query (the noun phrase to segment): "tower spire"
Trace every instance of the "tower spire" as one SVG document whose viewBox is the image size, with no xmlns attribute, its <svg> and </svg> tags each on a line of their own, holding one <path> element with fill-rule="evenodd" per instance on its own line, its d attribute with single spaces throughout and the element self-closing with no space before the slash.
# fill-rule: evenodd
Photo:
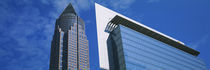
<svg viewBox="0 0 210 70">
<path fill-rule="evenodd" d="M 57 20 L 56 21 L 55 29 L 52 41 L 51 48 L 50 66 L 50 70 L 67 70 L 71 69 L 78 70 L 90 70 L 89 57 L 89 47 L 87 37 L 84 29 L 85 25 L 81 18 L 78 17 L 71 3 L 69 3 L 69 4 L 64 10 Z M 84 42 L 86 43 L 83 43 Z"/>
<path fill-rule="evenodd" d="M 71 3 L 69 3 L 69 4 L 65 9 L 62 14 L 70 13 L 74 13 L 76 16 L 76 13 Z"/>
</svg>

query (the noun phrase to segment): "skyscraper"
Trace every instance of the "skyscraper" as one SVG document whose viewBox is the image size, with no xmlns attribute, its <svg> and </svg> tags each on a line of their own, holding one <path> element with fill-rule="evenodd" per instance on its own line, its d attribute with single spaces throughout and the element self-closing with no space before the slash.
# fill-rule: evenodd
<svg viewBox="0 0 210 70">
<path fill-rule="evenodd" d="M 85 70 L 89 70 L 89 49 L 87 37 L 85 33 L 85 24 L 83 20 L 77 15 L 72 5 L 70 3 L 65 9 L 63 12 L 56 21 L 55 28 L 55 29 L 51 46 L 51 50 L 50 65 L 50 70 L 81 70 L 79 69 Z"/>
<path fill-rule="evenodd" d="M 197 57 L 197 56 L 201 53 L 197 51 L 188 47 L 183 43 L 182 42 L 164 34 L 151 28 L 133 20 L 113 11 L 100 5 L 96 3 L 95 5 L 96 7 L 97 32 L 98 37 L 99 57 L 100 63 L 100 67 L 101 69 L 114 70 L 207 70 L 205 64 L 201 59 Z"/>
</svg>

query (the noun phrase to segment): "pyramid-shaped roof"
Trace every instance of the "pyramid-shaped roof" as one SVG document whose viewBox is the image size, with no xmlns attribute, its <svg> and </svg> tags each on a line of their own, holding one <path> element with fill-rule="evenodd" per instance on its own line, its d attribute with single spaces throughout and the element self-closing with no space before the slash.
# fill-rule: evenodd
<svg viewBox="0 0 210 70">
<path fill-rule="evenodd" d="M 76 13 L 71 3 L 69 3 L 69 4 L 65 9 L 62 14 L 70 13 L 74 13 L 76 16 Z"/>
</svg>

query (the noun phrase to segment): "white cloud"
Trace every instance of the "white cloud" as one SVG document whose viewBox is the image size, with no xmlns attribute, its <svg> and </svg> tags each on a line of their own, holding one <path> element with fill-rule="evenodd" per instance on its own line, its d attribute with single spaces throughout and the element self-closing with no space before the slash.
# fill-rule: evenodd
<svg viewBox="0 0 210 70">
<path fill-rule="evenodd" d="M 125 10 L 127 9 L 131 7 L 129 6 L 133 6 L 131 5 L 137 1 L 135 0 L 111 0 L 107 1 L 101 0 L 96 0 L 97 3 L 99 3 L 104 6 L 109 6 L 114 9 L 117 10 L 122 10 L 120 9 Z M 147 4 L 148 3 L 157 3 L 161 0 L 145 0 Z"/>
<path fill-rule="evenodd" d="M 111 0 L 110 3 L 111 6 L 115 9 L 126 9 L 130 7 L 135 1 L 136 0 Z"/>
<path fill-rule="evenodd" d="M 4 11 L 0 18 L 0 23 L 1 21 L 0 28 L 1 26 L 0 35 L 0 46 L 1 44 L 0 51 L 1 51 L 0 58 L 1 58 L 0 62 L 5 64 L 4 65 L 2 69 L 3 70 L 44 70 L 48 69 L 49 65 L 49 54 L 50 46 L 52 35 L 54 31 L 54 23 L 56 22 L 51 22 L 49 16 L 46 16 L 42 15 L 42 11 L 39 7 L 32 5 L 34 4 L 29 4 L 26 2 L 32 3 L 34 2 L 29 1 L 21 2 L 16 0 L 15 2 L 19 4 L 15 4 L 21 7 L 14 7 L 14 5 L 10 5 L 11 0 L 10 2 L 9 0 L 4 2 L 4 6 L 0 6 L 0 11 Z M 51 12 L 50 8 L 47 12 Z"/>
<path fill-rule="evenodd" d="M 54 0 L 53 2 L 52 0 L 52 4 L 57 10 L 58 11 L 63 11 L 66 6 L 67 8 L 67 6 L 69 2 L 69 0 Z"/>
<path fill-rule="evenodd" d="M 201 45 L 206 43 L 208 40 L 208 39 L 210 36 L 209 34 L 206 34 L 206 35 L 201 38 L 201 39 L 194 43 L 189 46 L 193 48 L 194 49 L 198 49 L 196 48 L 201 47 Z"/>
<path fill-rule="evenodd" d="M 161 0 L 147 0 L 148 3 L 157 3 Z"/>
<path fill-rule="evenodd" d="M 119 10 L 124 9 L 124 10 L 130 7 L 136 0 L 111 0 L 107 1 L 101 0 L 96 0 L 96 2 L 104 6 L 109 6 L 114 9 L 117 10 Z"/>
<path fill-rule="evenodd" d="M 4 1 L 0 2 L 1 6 L 0 5 L 0 10 L 2 14 L 0 16 L 0 45 L 1 45 L 0 50 L 0 58 L 1 58 L 0 62 L 5 64 L 4 65 L 2 69 L 3 70 L 48 70 L 49 66 L 49 59 L 52 36 L 53 36 L 55 22 L 58 17 L 67 5 L 71 2 L 76 10 L 79 11 L 86 11 L 91 9 L 91 4 L 93 7 L 94 3 L 93 5 L 91 0 L 40 0 L 36 1 L 28 0 L 2 0 Z M 46 6 L 51 7 L 51 8 L 47 10 L 42 10 L 44 9 L 39 6 Z M 38 7 L 36 3 L 40 3 Z M 14 1 L 15 5 L 10 5 L 13 4 Z"/>
<path fill-rule="evenodd" d="M 91 0 L 76 0 L 76 2 L 79 7 L 79 9 L 85 10 L 89 10 L 91 7 Z"/>
</svg>

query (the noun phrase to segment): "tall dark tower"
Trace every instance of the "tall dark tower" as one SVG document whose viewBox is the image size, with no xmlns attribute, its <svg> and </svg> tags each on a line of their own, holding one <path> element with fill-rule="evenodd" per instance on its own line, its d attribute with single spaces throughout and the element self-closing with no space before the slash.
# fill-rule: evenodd
<svg viewBox="0 0 210 70">
<path fill-rule="evenodd" d="M 53 38 L 51 45 L 51 49 L 50 66 L 50 70 L 89 70 L 89 49 L 87 37 L 85 34 L 85 25 L 83 21 L 80 17 L 78 17 L 72 5 L 70 3 L 65 9 L 63 12 L 56 21 L 55 30 Z"/>
</svg>

